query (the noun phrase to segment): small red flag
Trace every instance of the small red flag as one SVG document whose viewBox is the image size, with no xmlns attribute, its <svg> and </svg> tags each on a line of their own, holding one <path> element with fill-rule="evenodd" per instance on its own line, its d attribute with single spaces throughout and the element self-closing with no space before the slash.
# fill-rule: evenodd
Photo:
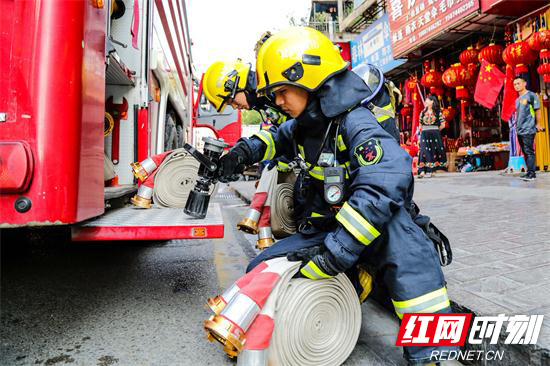
<svg viewBox="0 0 550 366">
<path fill-rule="evenodd" d="M 515 102 L 518 96 L 518 94 L 513 85 L 514 77 L 514 71 L 512 66 L 507 65 L 506 70 L 506 77 L 502 107 L 501 117 L 503 121 L 509 121 L 516 109 Z"/>
<path fill-rule="evenodd" d="M 474 96 L 475 101 L 486 108 L 491 109 L 494 107 L 497 98 L 504 84 L 505 74 L 500 71 L 496 65 L 488 63 L 487 61 L 483 60 L 481 66 Z"/>
</svg>

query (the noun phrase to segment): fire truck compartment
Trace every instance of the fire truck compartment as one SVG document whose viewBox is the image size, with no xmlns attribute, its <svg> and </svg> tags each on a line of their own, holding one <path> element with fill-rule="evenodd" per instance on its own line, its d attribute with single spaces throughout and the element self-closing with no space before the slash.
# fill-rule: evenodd
<svg viewBox="0 0 550 366">
<path fill-rule="evenodd" d="M 105 187 L 104 190 L 104 199 L 107 200 L 113 199 L 129 195 L 136 192 L 137 190 L 137 185 L 118 185 L 120 186 L 109 187 Z"/>
<path fill-rule="evenodd" d="M 110 210 L 100 217 L 82 223 L 72 227 L 72 241 L 126 240 L 156 240 L 189 239 L 223 238 L 224 234 L 223 218 L 219 204 L 211 204 L 205 219 L 195 219 L 185 215 L 182 208 L 156 208 L 144 209 L 128 207 Z"/>
</svg>

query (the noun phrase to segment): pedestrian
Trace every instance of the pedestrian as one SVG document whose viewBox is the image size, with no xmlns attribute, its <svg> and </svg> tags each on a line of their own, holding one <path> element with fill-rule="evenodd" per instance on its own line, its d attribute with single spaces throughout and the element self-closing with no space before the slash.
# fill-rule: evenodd
<svg viewBox="0 0 550 366">
<path fill-rule="evenodd" d="M 420 149 L 418 163 L 419 178 L 430 177 L 439 169 L 445 169 L 447 164 L 446 154 L 440 130 L 445 128 L 445 120 L 437 99 L 434 95 L 429 95 L 425 101 L 425 107 L 420 114 Z"/>
<path fill-rule="evenodd" d="M 527 166 L 527 173 L 521 175 L 521 180 L 530 181 L 536 179 L 535 166 L 535 154 L 534 141 L 536 133 L 543 130 L 539 125 L 540 117 L 540 101 L 537 95 L 533 92 L 526 89 L 527 82 L 523 77 L 519 76 L 514 79 L 514 87 L 520 96 L 516 99 L 517 133 L 520 146 L 525 158 Z"/>
<path fill-rule="evenodd" d="M 371 91 L 358 75 L 348 70 L 348 66 L 332 42 L 318 31 L 305 27 L 298 27 L 277 33 L 267 40 L 260 50 L 257 59 L 258 92 L 264 95 L 273 95 L 276 105 L 293 118 L 274 131 L 263 131 L 260 135 L 241 139 L 220 162 L 222 176 L 230 176 L 266 157 L 271 158 L 281 155 L 296 158 L 301 168 L 295 192 L 299 199 L 304 201 L 305 213 L 297 218 L 298 233 L 279 241 L 252 260 L 247 268 L 247 272 L 263 261 L 276 257 L 285 256 L 289 259 L 303 261 L 298 275 L 313 280 L 333 277 L 339 273 L 351 271 L 359 263 L 374 267 L 376 273 L 382 273 L 396 312 L 400 319 L 404 313 L 450 313 L 451 309 L 444 278 L 434 245 L 412 218 L 410 212 L 414 187 L 411 159 L 392 135 L 386 132 L 369 109 L 361 107 L 361 103 Z M 456 349 L 456 347 L 424 346 L 404 348 L 404 355 L 410 365 L 425 365 L 438 361 L 431 351 Z"/>
</svg>

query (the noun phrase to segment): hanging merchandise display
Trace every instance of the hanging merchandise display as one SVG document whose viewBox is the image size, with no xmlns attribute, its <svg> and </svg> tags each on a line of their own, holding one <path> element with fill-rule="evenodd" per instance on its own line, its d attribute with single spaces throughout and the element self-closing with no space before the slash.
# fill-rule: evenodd
<svg viewBox="0 0 550 366">
<path fill-rule="evenodd" d="M 543 77 L 544 82 L 549 83 L 550 83 L 550 60 L 546 61 L 548 62 L 543 63 L 537 68 L 537 72 Z"/>
<path fill-rule="evenodd" d="M 544 25 L 541 29 L 540 24 L 537 19 L 537 21 L 534 28 L 536 30 L 527 41 L 529 48 L 533 51 L 540 51 L 541 58 L 543 58 L 543 53 L 545 56 L 550 48 L 550 30 L 547 30 Z M 541 23 L 545 24 L 544 17 Z"/>
<path fill-rule="evenodd" d="M 528 65 L 534 62 L 536 58 L 536 53 L 532 51 L 529 47 L 528 43 L 524 41 L 516 41 L 516 42 L 507 46 L 503 53 L 503 59 L 507 65 L 513 66 L 515 69 L 515 74 L 518 75 L 529 72 Z"/>
<path fill-rule="evenodd" d="M 444 117 L 446 122 L 449 123 L 454 120 L 454 119 L 456 115 L 456 110 L 454 107 L 450 106 L 449 107 L 443 108 L 442 111 Z"/>
<path fill-rule="evenodd" d="M 460 53 L 459 58 L 460 62 L 463 66 L 467 66 L 471 64 L 476 64 L 480 63 L 478 58 L 479 52 L 471 46 L 465 50 Z"/>
<path fill-rule="evenodd" d="M 535 51 L 539 51 L 540 59 L 540 65 L 537 69 L 537 71 L 543 78 L 544 82 L 550 83 L 550 30 L 546 29 L 546 20 L 544 16 L 542 16 L 533 21 L 533 30 L 534 32 L 528 40 L 528 44 L 531 50 Z"/>
<path fill-rule="evenodd" d="M 491 64 L 494 64 L 499 66 L 504 64 L 504 59 L 503 61 L 502 55 L 504 48 L 503 46 L 492 43 L 480 50 L 478 56 L 479 62 L 486 61 Z"/>
<path fill-rule="evenodd" d="M 490 27 L 479 24 L 479 31 L 465 31 L 464 36 L 454 42 L 421 45 L 414 49 L 409 49 L 409 74 L 403 82 L 403 90 L 406 97 L 401 111 L 402 131 L 401 146 L 413 155 L 413 146 L 418 143 L 419 114 L 423 107 L 424 98 L 429 94 L 437 96 L 442 114 L 446 123 L 441 132 L 449 164 L 449 170 L 470 164 L 469 171 L 506 168 L 508 161 L 510 119 L 515 112 L 518 95 L 514 87 L 514 79 L 519 76 L 527 81 L 527 89 L 537 94 L 544 106 L 539 110 L 541 127 L 535 138 L 538 169 L 547 170 L 550 166 L 550 132 L 545 124 L 550 102 L 550 31 L 547 26 L 550 15 L 549 5 L 510 22 L 503 19 Z M 398 38 L 393 44 L 394 52 L 400 53 L 403 46 Z M 408 47 L 416 40 L 417 33 L 411 29 Z M 418 55 L 426 55 L 430 58 L 417 59 Z M 412 124 L 411 129 L 407 130 L 409 120 Z M 399 33 L 399 26 L 391 30 Z M 492 40 L 504 40 L 501 44 Z"/>
<path fill-rule="evenodd" d="M 460 63 L 456 63 L 444 72 L 442 77 L 445 85 L 451 88 L 456 88 L 456 98 L 459 100 L 467 100 L 470 96 L 466 87 L 471 81 L 471 76 L 468 70 Z"/>
<path fill-rule="evenodd" d="M 480 66 L 478 55 L 479 55 L 479 51 L 471 46 L 466 49 L 467 50 L 462 51 L 459 57 L 460 62 L 468 71 L 471 76 L 467 86 L 475 86 L 475 82 L 477 78 L 479 70 L 479 64 Z"/>
<path fill-rule="evenodd" d="M 432 69 L 425 73 L 421 80 L 421 85 L 429 89 L 431 94 L 434 94 L 441 97 L 444 93 L 443 87 L 442 74 L 434 69 Z"/>
</svg>

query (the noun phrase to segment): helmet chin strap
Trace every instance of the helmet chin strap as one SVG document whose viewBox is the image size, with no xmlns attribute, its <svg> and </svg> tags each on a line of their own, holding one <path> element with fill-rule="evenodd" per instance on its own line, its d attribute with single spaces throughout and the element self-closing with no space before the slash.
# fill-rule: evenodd
<svg viewBox="0 0 550 366">
<path fill-rule="evenodd" d="M 322 112 L 319 99 L 310 94 L 309 94 L 308 98 L 308 102 L 305 109 L 296 119 L 298 123 L 298 126 L 308 130 L 308 134 L 316 135 L 320 134 L 326 130 L 329 120 Z"/>
<path fill-rule="evenodd" d="M 245 94 L 246 100 L 250 109 L 256 109 L 259 107 L 258 104 L 258 99 L 255 90 L 249 90 L 247 89 L 243 91 Z"/>
</svg>

